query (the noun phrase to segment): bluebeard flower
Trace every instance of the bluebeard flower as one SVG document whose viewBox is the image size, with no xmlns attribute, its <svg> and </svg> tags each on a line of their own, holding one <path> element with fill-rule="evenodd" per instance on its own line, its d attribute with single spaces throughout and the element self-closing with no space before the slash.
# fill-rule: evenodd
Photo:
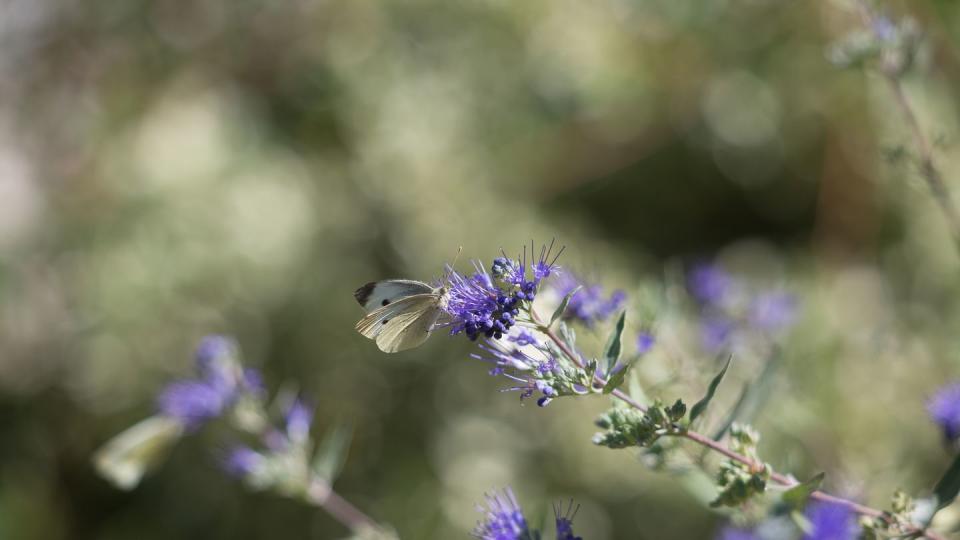
<svg viewBox="0 0 960 540">
<path fill-rule="evenodd" d="M 955 382 L 940 388 L 927 403 L 927 410 L 931 418 L 941 429 L 946 439 L 950 441 L 956 441 L 960 436 L 960 382 Z"/>
<path fill-rule="evenodd" d="M 598 284 L 587 284 L 567 271 L 559 274 L 552 284 L 560 298 L 565 297 L 580 286 L 580 289 L 570 297 L 563 317 L 568 320 L 576 320 L 588 327 L 592 327 L 595 322 L 602 321 L 618 310 L 626 300 L 626 294 L 620 290 L 613 291 L 608 298 L 604 298 L 602 287 Z"/>
<path fill-rule="evenodd" d="M 897 30 L 896 26 L 887 16 L 877 16 L 872 19 L 871 24 L 871 29 L 878 40 L 885 42 L 891 42 L 895 39 Z"/>
<path fill-rule="evenodd" d="M 573 530 L 573 520 L 580 506 L 574 507 L 572 499 L 567 507 L 566 511 L 561 515 L 562 506 L 558 505 L 554 506 L 555 521 L 556 529 L 556 540 L 583 540 L 582 537 L 575 536 Z"/>
<path fill-rule="evenodd" d="M 791 325 L 795 318 L 797 307 L 797 302 L 794 295 L 780 291 L 773 291 L 764 293 L 755 298 L 750 307 L 749 320 L 754 326 L 767 331 L 776 331 Z"/>
<path fill-rule="evenodd" d="M 718 352 L 728 347 L 736 329 L 736 325 L 734 321 L 726 317 L 718 315 L 712 315 L 704 318 L 701 322 L 701 338 L 704 349 L 711 352 Z"/>
<path fill-rule="evenodd" d="M 760 540 L 759 538 L 752 530 L 727 526 L 722 529 L 718 535 L 716 540 Z"/>
<path fill-rule="evenodd" d="M 159 410 L 165 415 L 183 422 L 187 427 L 196 428 L 204 422 L 217 417 L 222 414 L 232 398 L 230 394 L 222 391 L 214 386 L 204 382 L 191 380 L 176 382 L 169 385 L 159 394 L 158 403 Z"/>
<path fill-rule="evenodd" d="M 857 535 L 856 521 L 853 512 L 845 505 L 835 503 L 815 502 L 808 506 L 805 515 L 811 526 L 811 530 L 803 536 L 803 540 L 854 540 Z"/>
<path fill-rule="evenodd" d="M 718 304 L 731 292 L 734 282 L 731 276 L 719 267 L 711 264 L 698 264 L 690 271 L 688 279 L 688 287 L 693 296 L 703 304 Z"/>
<path fill-rule="evenodd" d="M 481 540 L 531 540 L 535 537 L 528 527 L 526 520 L 511 488 L 505 488 L 502 493 L 496 493 L 486 496 L 486 508 L 478 506 L 478 511 L 484 513 L 484 520 L 479 522 L 471 535 Z"/>
<path fill-rule="evenodd" d="M 290 440 L 295 443 L 301 443 L 308 440 L 313 415 L 313 411 L 302 400 L 296 399 L 286 413 L 286 433 Z"/>
<path fill-rule="evenodd" d="M 521 348 L 509 348 L 492 339 L 479 346 L 486 354 L 470 354 L 474 358 L 493 364 L 489 372 L 492 376 L 503 376 L 516 384 L 503 391 L 519 391 L 521 400 L 531 397 L 537 392 L 542 396 L 536 402 L 542 408 L 561 393 L 556 388 L 557 376 L 562 374 L 557 361 L 544 349 L 532 346 Z"/>
<path fill-rule="evenodd" d="M 531 345 L 537 347 L 542 347 L 542 343 L 529 329 L 522 328 L 508 337 L 508 341 L 515 343 L 519 347 Z"/>
<path fill-rule="evenodd" d="M 262 391 L 262 383 L 258 372 L 250 369 L 244 370 L 239 363 L 236 344 L 233 340 L 222 336 L 208 336 L 201 341 L 196 350 L 195 357 L 200 379 L 186 379 L 169 384 L 158 395 L 158 408 L 166 416 L 180 421 L 188 428 L 195 429 L 207 421 L 222 415 L 232 406 L 240 395 L 245 392 L 257 393 Z"/>
<path fill-rule="evenodd" d="M 237 446 L 228 451 L 222 462 L 224 469 L 233 476 L 240 477 L 245 477 L 255 473 L 263 464 L 266 458 L 261 454 L 246 446 Z"/>
<path fill-rule="evenodd" d="M 526 249 L 519 259 L 513 260 L 505 256 L 495 259 L 489 274 L 480 263 L 474 262 L 475 272 L 469 276 L 463 275 L 449 268 L 446 279 L 447 298 L 445 308 L 452 320 L 449 324 L 452 334 L 464 333 L 473 341 L 482 335 L 488 338 L 500 339 L 510 330 L 522 313 L 529 309 L 529 302 L 533 301 L 542 280 L 552 273 L 556 256 L 548 263 L 551 249 L 544 247 L 540 252 L 538 260 L 528 265 Z"/>
<path fill-rule="evenodd" d="M 636 342 L 637 354 L 641 355 L 645 354 L 651 350 L 655 344 L 655 338 L 652 333 L 646 331 L 642 331 L 637 334 Z"/>
</svg>

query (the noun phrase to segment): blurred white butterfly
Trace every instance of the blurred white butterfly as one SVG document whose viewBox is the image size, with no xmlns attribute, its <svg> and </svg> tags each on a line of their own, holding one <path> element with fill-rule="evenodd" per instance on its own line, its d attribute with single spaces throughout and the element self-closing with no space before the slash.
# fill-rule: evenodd
<svg viewBox="0 0 960 540">
<path fill-rule="evenodd" d="M 367 283 L 355 291 L 354 296 L 368 314 L 356 324 L 356 329 L 364 336 L 374 340 L 382 351 L 392 353 L 416 347 L 424 343 L 434 328 L 447 322 L 449 318 L 445 311 L 448 291 L 443 287 L 433 287 L 421 281 L 392 279 Z"/>
</svg>

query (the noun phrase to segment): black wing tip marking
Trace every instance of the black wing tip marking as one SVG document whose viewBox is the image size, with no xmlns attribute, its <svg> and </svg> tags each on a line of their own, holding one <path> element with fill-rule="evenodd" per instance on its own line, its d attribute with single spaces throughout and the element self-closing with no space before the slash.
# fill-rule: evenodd
<svg viewBox="0 0 960 540">
<path fill-rule="evenodd" d="M 354 293 L 355 298 L 361 306 L 365 306 L 376 285 L 376 282 L 369 282 L 357 289 Z"/>
</svg>

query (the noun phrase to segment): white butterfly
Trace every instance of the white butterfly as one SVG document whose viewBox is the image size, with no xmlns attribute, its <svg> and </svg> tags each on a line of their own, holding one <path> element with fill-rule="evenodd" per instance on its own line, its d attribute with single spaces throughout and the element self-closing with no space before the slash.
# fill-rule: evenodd
<svg viewBox="0 0 960 540">
<path fill-rule="evenodd" d="M 364 336 L 374 340 L 382 351 L 392 353 L 416 347 L 424 343 L 433 329 L 449 320 L 449 316 L 445 312 L 447 293 L 444 287 L 433 287 L 420 281 L 392 279 L 368 283 L 356 290 L 354 296 L 368 314 L 356 324 L 356 329 Z"/>
</svg>

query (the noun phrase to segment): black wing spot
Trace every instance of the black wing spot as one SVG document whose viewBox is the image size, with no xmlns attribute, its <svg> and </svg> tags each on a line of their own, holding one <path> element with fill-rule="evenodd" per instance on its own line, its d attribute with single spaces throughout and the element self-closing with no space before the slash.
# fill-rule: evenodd
<svg viewBox="0 0 960 540">
<path fill-rule="evenodd" d="M 355 298 L 361 306 L 365 306 L 372 292 L 376 285 L 376 282 L 369 282 L 356 290 L 354 293 Z"/>
<path fill-rule="evenodd" d="M 388 299 L 384 299 L 381 303 L 382 306 L 386 306 L 390 304 L 390 300 Z"/>
<path fill-rule="evenodd" d="M 381 324 L 383 324 L 383 325 L 387 324 L 387 323 L 389 319 L 386 319 L 382 320 Z"/>
</svg>

